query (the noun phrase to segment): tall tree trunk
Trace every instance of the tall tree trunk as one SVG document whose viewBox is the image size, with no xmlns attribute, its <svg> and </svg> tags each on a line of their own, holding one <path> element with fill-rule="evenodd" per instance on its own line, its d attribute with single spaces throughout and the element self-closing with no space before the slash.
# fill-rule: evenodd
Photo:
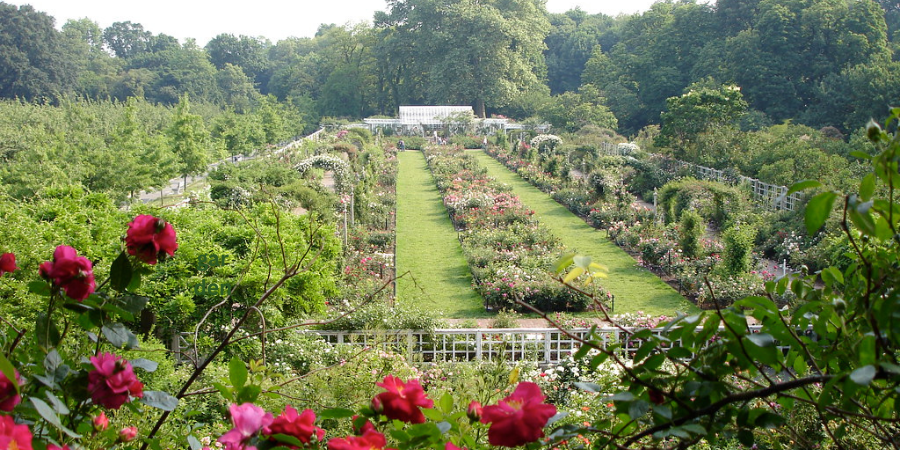
<svg viewBox="0 0 900 450">
<path fill-rule="evenodd" d="M 485 118 L 485 104 L 483 99 L 481 98 L 477 98 L 475 104 L 475 115 L 480 118 Z"/>
</svg>

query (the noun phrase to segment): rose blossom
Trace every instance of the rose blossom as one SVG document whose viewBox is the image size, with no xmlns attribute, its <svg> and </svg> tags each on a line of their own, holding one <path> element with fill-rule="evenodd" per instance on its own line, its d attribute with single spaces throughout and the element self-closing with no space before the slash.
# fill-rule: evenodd
<svg viewBox="0 0 900 450">
<path fill-rule="evenodd" d="M 11 416 L 2 415 L 0 418 L 0 448 L 5 449 L 32 450 L 32 434 L 27 425 L 17 425 Z"/>
<path fill-rule="evenodd" d="M 139 398 L 143 397 L 143 384 L 137 380 L 132 367 L 128 361 L 110 353 L 104 353 L 100 355 L 91 357 L 90 360 L 95 369 L 88 374 L 88 390 L 94 403 L 112 409 L 118 409 L 132 397 Z"/>
<path fill-rule="evenodd" d="M 15 255 L 12 253 L 4 253 L 0 258 L 0 277 L 5 273 L 13 272 L 13 271 L 17 270 Z"/>
<path fill-rule="evenodd" d="M 129 225 L 125 240 L 128 253 L 147 263 L 152 265 L 157 263 L 157 259 L 166 255 L 173 256 L 178 246 L 174 229 L 171 224 L 151 215 L 138 215 Z"/>
<path fill-rule="evenodd" d="M 109 421 L 105 414 L 102 410 L 99 415 L 93 417 L 92 421 L 93 427 L 95 431 L 103 431 L 107 429 L 109 425 Z"/>
<path fill-rule="evenodd" d="M 82 301 L 94 292 L 96 286 L 92 269 L 92 264 L 87 258 L 77 255 L 77 251 L 72 247 L 61 245 L 54 250 L 53 260 L 42 263 L 39 267 L 39 273 L 42 277 L 51 281 L 55 286 L 63 288 L 68 296 L 75 300 Z"/>
<path fill-rule="evenodd" d="M 305 444 L 310 444 L 314 434 L 319 442 L 324 437 L 325 431 L 315 426 L 314 423 L 316 419 L 315 413 L 310 409 L 306 409 L 300 414 L 292 407 L 288 404 L 285 408 L 282 414 L 276 418 L 269 426 L 264 428 L 263 433 L 267 435 L 283 434 L 294 437 Z"/>
<path fill-rule="evenodd" d="M 4 373 L 0 372 L 0 410 L 8 412 L 11 412 L 16 405 L 20 403 L 21 399 L 20 395 L 12 381 Z M 15 383 L 21 387 L 22 381 L 19 372 L 14 369 Z"/>
<path fill-rule="evenodd" d="M 373 429 L 364 432 L 362 436 L 349 436 L 345 438 L 334 438 L 328 441 L 328 450 L 378 450 L 385 449 L 386 441 L 384 435 Z"/>
<path fill-rule="evenodd" d="M 225 450 L 256 450 L 256 447 L 248 445 L 251 438 L 262 429 L 270 425 L 274 420 L 272 414 L 251 403 L 244 403 L 240 405 L 234 404 L 230 406 L 231 421 L 234 427 L 219 438 L 217 441 L 225 445 Z"/>
<path fill-rule="evenodd" d="M 483 408 L 482 423 L 491 423 L 488 433 L 489 444 L 497 446 L 516 447 L 527 443 L 536 441 L 544 436 L 543 429 L 549 419 L 556 414 L 557 410 L 555 406 L 543 403 L 544 397 L 537 384 L 529 382 L 520 382 L 511 395 L 499 401 L 497 405 L 490 405 Z"/>
<path fill-rule="evenodd" d="M 400 378 L 389 375 L 381 382 L 375 384 L 388 390 L 379 394 L 373 399 L 372 406 L 374 410 L 393 420 L 399 420 L 410 423 L 425 423 L 425 418 L 419 407 L 431 408 L 435 405 L 432 400 L 427 398 L 418 380 L 414 379 L 404 383 Z"/>
<path fill-rule="evenodd" d="M 478 421 L 481 419 L 483 412 L 483 408 L 480 403 L 476 401 L 472 401 L 469 405 L 467 409 L 467 415 L 470 420 L 474 422 Z"/>
<path fill-rule="evenodd" d="M 119 440 L 122 442 L 128 442 L 132 440 L 137 436 L 138 430 L 135 426 L 126 427 L 119 431 Z"/>
</svg>

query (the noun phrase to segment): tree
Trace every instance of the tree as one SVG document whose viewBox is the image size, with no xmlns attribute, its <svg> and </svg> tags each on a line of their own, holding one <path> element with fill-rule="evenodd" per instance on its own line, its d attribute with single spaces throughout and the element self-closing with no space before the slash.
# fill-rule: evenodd
<svg viewBox="0 0 900 450">
<path fill-rule="evenodd" d="M 103 31 L 103 39 L 107 46 L 117 57 L 125 59 L 150 51 L 150 43 L 153 36 L 151 32 L 145 30 L 141 24 L 126 21 L 124 22 L 115 22 Z"/>
<path fill-rule="evenodd" d="M 187 176 L 199 174 L 205 171 L 210 158 L 209 134 L 206 130 L 202 117 L 191 113 L 188 95 L 183 95 L 176 108 L 172 123 L 167 133 L 172 151 L 179 163 L 179 171 L 183 176 L 185 189 L 187 186 Z"/>
<path fill-rule="evenodd" d="M 34 99 L 43 97 L 55 98 L 71 90 L 78 75 L 77 66 L 69 61 L 63 38 L 54 27 L 53 18 L 26 5 L 20 7 L 0 2 L 0 97 Z"/>
<path fill-rule="evenodd" d="M 548 85 L 554 94 L 577 90 L 581 82 L 582 73 L 587 62 L 606 35 L 610 34 L 610 29 L 613 25 L 614 21 L 611 17 L 600 14 L 592 16 L 587 15 L 584 11 L 576 8 L 563 14 L 553 14 L 549 16 L 552 28 L 545 41 L 547 46 L 544 52 L 548 71 Z"/>
<path fill-rule="evenodd" d="M 539 84 L 545 70 L 542 54 L 544 47 L 543 40 L 550 28 L 540 1 L 532 0 L 501 0 L 452 2 L 447 0 L 392 0 L 390 15 L 376 17 L 379 28 L 391 28 L 400 42 L 416 42 L 416 53 L 404 55 L 411 57 L 403 66 L 410 70 L 425 68 L 425 83 L 428 101 L 440 104 L 473 104 L 477 116 L 485 117 L 487 104 L 503 106 L 518 92 L 534 89 Z"/>
<path fill-rule="evenodd" d="M 700 134 L 711 128 L 733 124 L 747 111 L 747 104 L 743 98 L 739 87 L 732 85 L 723 85 L 716 87 L 705 86 L 701 83 L 694 83 L 688 91 L 679 97 L 672 97 L 667 100 L 667 111 L 662 114 L 663 125 L 659 136 L 656 145 L 663 147 L 672 147 L 680 156 L 693 149 Z"/>
<path fill-rule="evenodd" d="M 263 93 L 267 93 L 267 86 L 272 75 L 272 64 L 267 53 L 272 45 L 267 39 L 241 35 L 237 38 L 232 34 L 220 34 L 208 42 L 205 48 L 211 62 L 217 69 L 222 70 L 229 64 L 236 66 L 243 70 L 246 75 L 251 78 Z"/>
<path fill-rule="evenodd" d="M 568 132 L 575 132 L 587 125 L 592 125 L 612 130 L 617 128 L 617 119 L 604 104 L 605 99 L 601 97 L 599 91 L 592 85 L 583 85 L 578 92 L 566 92 L 556 96 L 540 111 L 541 117 L 547 120 L 556 128 L 563 129 Z"/>
</svg>

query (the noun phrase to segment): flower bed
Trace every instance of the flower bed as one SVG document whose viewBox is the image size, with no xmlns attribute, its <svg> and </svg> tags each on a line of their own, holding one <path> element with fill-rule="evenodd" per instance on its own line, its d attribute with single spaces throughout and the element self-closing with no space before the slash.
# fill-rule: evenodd
<svg viewBox="0 0 900 450">
<path fill-rule="evenodd" d="M 444 149 L 426 150 L 427 161 L 444 199 L 444 203 L 455 226 L 460 233 L 460 240 L 474 279 L 475 288 L 483 298 L 488 309 L 517 308 L 516 300 L 520 300 L 547 311 L 580 310 L 586 309 L 588 298 L 577 295 L 554 280 L 548 269 L 564 250 L 561 244 L 534 218 L 534 214 L 503 186 L 488 177 L 472 158 L 459 151 Z"/>
</svg>

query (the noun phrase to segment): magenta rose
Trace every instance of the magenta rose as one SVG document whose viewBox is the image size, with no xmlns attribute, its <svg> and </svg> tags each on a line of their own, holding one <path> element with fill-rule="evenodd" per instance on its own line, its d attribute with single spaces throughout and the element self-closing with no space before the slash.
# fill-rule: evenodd
<svg viewBox="0 0 900 450">
<path fill-rule="evenodd" d="M 5 253 L 0 256 L 0 276 L 6 273 L 12 272 L 17 270 L 15 255 L 12 253 Z"/>
<path fill-rule="evenodd" d="M 118 409 L 132 398 L 143 398 L 143 384 L 137 380 L 132 367 L 128 361 L 110 353 L 104 353 L 100 355 L 91 357 L 90 360 L 95 369 L 88 374 L 88 390 L 94 403 L 112 409 Z"/>
<path fill-rule="evenodd" d="M 240 405 L 232 404 L 230 407 L 231 419 L 234 427 L 219 438 L 218 442 L 224 445 L 225 450 L 247 450 L 251 449 L 255 450 L 254 446 L 249 445 L 251 439 L 264 428 L 268 427 L 274 420 L 272 414 L 251 403 L 245 403 Z"/>
<path fill-rule="evenodd" d="M 321 441 L 325 434 L 324 430 L 314 425 L 316 418 L 314 411 L 310 409 L 306 409 L 300 414 L 292 407 L 288 405 L 280 416 L 276 417 L 272 423 L 264 429 L 264 434 L 269 435 L 282 434 L 294 437 L 305 444 L 310 444 L 314 435 L 317 441 Z M 288 445 L 289 449 L 295 447 Z"/>
<path fill-rule="evenodd" d="M 65 291 L 66 295 L 75 300 L 82 301 L 95 291 L 96 286 L 92 269 L 92 263 L 86 258 L 78 255 L 76 250 L 72 247 L 61 245 L 54 250 L 53 260 L 42 263 L 39 267 L 39 274 L 44 278 L 52 282 L 55 286 L 60 287 Z"/>
<path fill-rule="evenodd" d="M 159 218 L 149 215 L 138 215 L 129 225 L 125 240 L 128 253 L 135 256 L 142 261 L 151 265 L 156 264 L 158 258 L 165 258 L 166 255 L 173 256 L 178 246 L 174 229 L 172 225 Z"/>
<path fill-rule="evenodd" d="M 21 398 L 16 388 L 13 383 L 4 373 L 0 372 L 0 410 L 8 412 L 12 411 L 16 405 L 20 403 Z M 15 375 L 17 385 L 21 386 L 22 383 L 20 375 L 16 370 Z"/>
</svg>

